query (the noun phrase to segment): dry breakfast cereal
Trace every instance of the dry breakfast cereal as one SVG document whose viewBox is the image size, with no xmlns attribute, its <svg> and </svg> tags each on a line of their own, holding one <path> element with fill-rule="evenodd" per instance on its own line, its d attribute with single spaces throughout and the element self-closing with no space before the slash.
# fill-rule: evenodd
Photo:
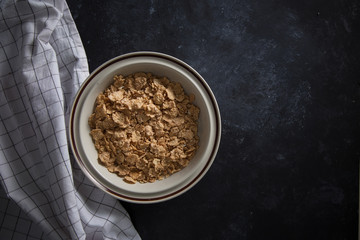
<svg viewBox="0 0 360 240">
<path fill-rule="evenodd" d="M 171 81 L 166 77 L 160 77 L 147 73 L 138 72 L 125 77 L 121 75 L 115 75 L 111 85 L 97 97 L 94 111 L 89 117 L 88 122 L 91 130 L 90 134 L 94 142 L 98 155 L 99 162 L 105 166 L 111 172 L 118 174 L 126 183 L 145 183 L 163 179 L 186 167 L 198 148 L 199 138 L 197 132 L 199 108 L 193 104 L 194 94 L 187 95 L 180 84 Z"/>
</svg>

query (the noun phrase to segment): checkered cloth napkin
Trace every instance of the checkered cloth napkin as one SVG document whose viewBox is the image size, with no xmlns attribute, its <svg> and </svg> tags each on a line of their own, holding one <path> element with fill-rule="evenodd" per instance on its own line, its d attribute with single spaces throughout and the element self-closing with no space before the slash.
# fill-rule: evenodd
<svg viewBox="0 0 360 240">
<path fill-rule="evenodd" d="M 118 200 L 114 199 L 95 187 L 83 174 L 74 161 L 70 151 L 67 136 L 68 119 L 72 101 L 80 85 L 88 75 L 88 69 L 86 57 L 79 35 L 65 0 L 18 0 L 0 0 L 0 184 L 0 239 L 140 239 L 128 214 Z"/>
</svg>

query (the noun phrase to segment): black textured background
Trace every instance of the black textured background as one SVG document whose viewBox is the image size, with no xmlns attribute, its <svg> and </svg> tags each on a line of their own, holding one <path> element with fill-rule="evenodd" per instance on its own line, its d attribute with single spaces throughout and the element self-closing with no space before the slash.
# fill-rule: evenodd
<svg viewBox="0 0 360 240">
<path fill-rule="evenodd" d="M 207 174 L 196 186 L 184 194 L 170 201 L 151 205 L 123 204 L 130 214 L 136 228 L 144 240 L 185 239 L 356 239 L 358 228 L 358 192 L 360 122 L 360 1 L 348 1 L 241 0 L 201 1 L 103 1 L 67 0 L 79 31 L 88 57 L 90 72 L 107 60 L 118 55 L 134 51 L 147 50 L 157 51 L 172 55 L 186 62 L 193 67 L 204 77 L 216 96 L 222 115 L 222 141 L 216 160 Z"/>
</svg>

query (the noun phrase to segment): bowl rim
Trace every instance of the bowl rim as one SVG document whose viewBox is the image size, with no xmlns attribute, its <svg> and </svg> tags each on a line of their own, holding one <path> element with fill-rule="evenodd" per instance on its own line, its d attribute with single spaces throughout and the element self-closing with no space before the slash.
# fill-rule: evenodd
<svg viewBox="0 0 360 240">
<path fill-rule="evenodd" d="M 200 181 L 209 169 L 215 158 L 220 144 L 221 136 L 221 120 L 220 111 L 215 96 L 206 82 L 200 74 L 185 62 L 172 56 L 163 53 L 148 51 L 139 51 L 137 52 L 133 52 L 120 55 L 107 61 L 91 72 L 81 85 L 73 101 L 70 113 L 69 124 L 69 130 L 70 145 L 75 159 L 83 173 L 99 188 L 109 194 L 121 200 L 134 203 L 151 203 L 160 202 L 171 199 L 185 192 L 190 189 L 199 181 Z M 136 57 L 153 57 L 163 59 L 174 63 L 184 68 L 196 78 L 203 87 L 208 95 L 215 114 L 215 139 L 214 146 L 210 155 L 206 163 L 199 173 L 187 184 L 179 189 L 175 189 L 175 190 L 157 197 L 142 198 L 130 196 L 120 193 L 114 191 L 98 181 L 96 179 L 86 166 L 75 144 L 75 130 L 74 125 L 76 109 L 77 109 L 80 98 L 82 94 L 88 85 L 95 77 L 98 74 L 109 66 L 117 62 Z"/>
</svg>

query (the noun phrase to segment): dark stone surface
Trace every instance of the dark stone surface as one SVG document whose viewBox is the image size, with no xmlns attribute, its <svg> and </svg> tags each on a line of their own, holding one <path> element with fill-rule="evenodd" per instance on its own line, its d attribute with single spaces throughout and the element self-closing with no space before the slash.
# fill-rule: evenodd
<svg viewBox="0 0 360 240">
<path fill-rule="evenodd" d="M 360 1 L 287 1 L 283 0 L 199 1 L 102 1 L 68 0 L 69 5 L 83 41 L 88 58 L 91 71 L 108 59 L 121 54 L 141 50 L 151 50 L 166 53 L 182 59 L 196 69 L 205 79 L 213 90 L 221 110 L 223 131 L 221 144 L 216 160 L 206 176 L 193 188 L 184 194 L 170 201 L 151 205 L 123 204 L 129 212 L 136 227 L 143 239 L 317 239 L 355 239 L 357 235 L 360 139 Z"/>
</svg>

